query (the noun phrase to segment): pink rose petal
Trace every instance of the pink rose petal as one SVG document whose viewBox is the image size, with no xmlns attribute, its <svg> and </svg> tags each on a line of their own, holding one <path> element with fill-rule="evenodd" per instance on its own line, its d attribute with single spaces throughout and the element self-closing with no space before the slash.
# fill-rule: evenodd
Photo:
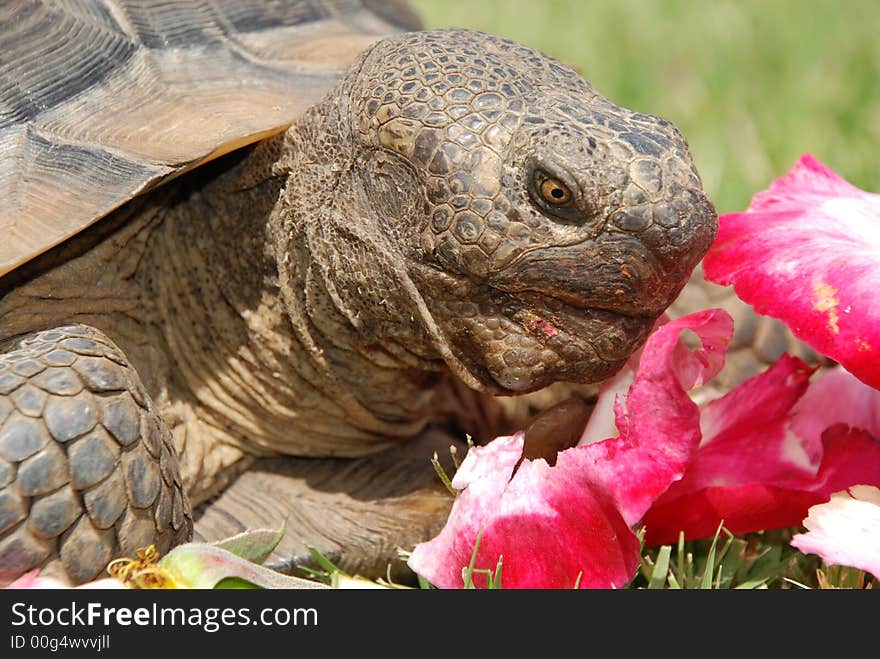
<svg viewBox="0 0 880 659">
<path fill-rule="evenodd" d="M 880 280 L 880 195 L 867 193 L 851 185 L 810 155 L 804 155 L 788 175 L 776 180 L 767 191 L 757 194 L 746 212 L 720 216 L 718 236 L 703 263 L 706 277 L 719 284 L 733 284 L 738 295 L 758 312 L 781 320 L 791 328 L 794 334 L 821 353 L 834 359 L 867 384 L 880 388 Z"/>
<path fill-rule="evenodd" d="M 754 482 L 781 484 L 788 478 L 814 475 L 818 465 L 810 463 L 801 446 L 802 440 L 787 430 L 788 416 L 793 406 L 807 389 L 812 369 L 799 359 L 785 355 L 767 371 L 746 381 L 723 397 L 710 402 L 702 410 L 700 421 L 703 434 L 699 450 L 689 466 L 685 479 L 671 487 L 666 496 L 670 497 L 712 486 L 730 486 Z"/>
<path fill-rule="evenodd" d="M 573 588 L 577 582 L 583 588 L 612 588 L 624 586 L 633 578 L 639 564 L 639 542 L 606 493 L 592 484 L 585 475 L 569 467 L 560 454 L 556 467 L 550 467 L 545 460 L 525 460 L 508 486 L 492 521 L 486 528 L 481 538 L 479 556 L 485 567 L 494 567 L 498 557 L 504 556 L 502 584 L 506 587 L 523 588 Z"/>
<path fill-rule="evenodd" d="M 829 427 L 822 435 L 823 453 L 821 467 L 814 478 L 800 484 L 801 488 L 822 494 L 822 501 L 827 501 L 831 494 L 857 484 L 875 485 L 880 486 L 880 440 L 861 429 L 848 427 L 842 423 Z"/>
<path fill-rule="evenodd" d="M 684 390 L 712 377 L 723 365 L 723 354 L 732 332 L 732 321 L 724 311 L 711 310 L 676 320 L 652 333 L 643 351 L 637 373 L 625 401 L 618 398 L 614 407 L 620 436 L 562 451 L 552 467 L 544 460 L 524 460 L 513 474 L 522 450 L 523 434 L 498 438 L 485 447 L 472 448 L 452 482 L 460 491 L 444 530 L 432 541 L 417 545 L 408 561 L 411 568 L 440 588 L 462 587 L 462 568 L 469 564 L 479 534 L 475 568 L 493 570 L 503 556 L 502 585 L 507 588 L 526 588 L 619 587 L 631 581 L 639 563 L 639 543 L 631 528 L 660 493 L 681 476 L 699 441 L 699 411 Z M 703 347 L 691 352 L 678 343 L 684 330 L 691 330 L 703 341 Z M 475 585 L 486 586 L 486 576 L 475 574 Z"/>
<path fill-rule="evenodd" d="M 826 371 L 811 383 L 808 390 L 792 411 L 791 429 L 806 440 L 814 443 L 807 448 L 813 453 L 813 460 L 817 465 L 821 456 L 814 451 L 821 450 L 821 443 L 817 439 L 830 426 L 841 423 L 854 428 L 861 428 L 875 437 L 880 437 L 880 391 L 866 385 L 842 368 L 835 368 Z"/>
<path fill-rule="evenodd" d="M 858 484 L 847 491 L 835 493 L 828 502 L 810 508 L 808 517 L 802 522 L 809 532 L 795 536 L 790 543 L 802 552 L 817 554 L 828 564 L 849 566 L 864 570 L 880 579 L 880 488 Z"/>
</svg>

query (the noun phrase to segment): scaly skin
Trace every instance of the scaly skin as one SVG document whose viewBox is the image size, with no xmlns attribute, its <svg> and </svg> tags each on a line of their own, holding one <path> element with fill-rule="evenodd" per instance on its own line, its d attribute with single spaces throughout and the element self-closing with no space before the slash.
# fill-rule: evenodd
<svg viewBox="0 0 880 659">
<path fill-rule="evenodd" d="M 9 465 L 0 512 L 9 523 L 0 532 L 0 548 L 27 531 L 34 550 L 0 577 L 57 559 L 75 581 L 96 574 L 110 556 L 134 543 L 177 541 L 190 527 L 168 525 L 164 498 L 180 482 L 155 479 L 151 437 L 173 437 L 187 493 L 196 504 L 225 484 L 222 472 L 256 454 L 361 456 L 420 435 L 449 403 L 435 400 L 451 374 L 484 395 L 520 395 L 556 382 L 595 383 L 609 376 L 643 343 L 654 322 L 677 295 L 714 237 L 717 222 L 680 133 L 666 121 L 622 108 L 601 97 L 571 69 L 524 46 L 477 32 L 448 30 L 405 34 L 381 42 L 364 53 L 337 87 L 282 135 L 264 142 L 233 163 L 168 186 L 130 210 L 116 233 L 81 254 L 36 275 L 23 271 L 0 305 L 0 340 L 73 322 L 100 342 L 114 341 L 123 349 L 121 382 L 145 385 L 142 429 L 130 440 L 139 452 L 132 463 L 130 448 L 87 438 L 96 426 L 88 405 L 96 393 L 86 385 L 69 394 L 77 401 L 70 438 L 47 440 L 47 408 L 23 410 L 14 390 L 0 393 L 8 418 L 0 428 L 0 452 Z M 116 469 L 99 475 L 128 502 L 113 521 L 82 514 L 95 483 L 74 483 L 60 476 L 75 457 L 61 443 Z M 21 470 L 39 449 L 58 462 L 48 481 L 27 492 Z M 8 419 L 29 416 L 40 429 L 41 444 L 24 456 Z M 68 496 L 51 519 L 36 516 L 41 502 L 58 491 Z M 8 371 L 22 358 L 24 348 L 14 344 L 0 360 Z M 155 521 L 152 535 L 125 523 L 133 515 Z"/>
<path fill-rule="evenodd" d="M 161 552 L 191 537 L 193 519 L 169 433 L 121 352 L 99 332 L 83 326 L 71 325 L 25 337 L 5 354 L 0 354 L 0 487 L 0 583 L 6 583 L 36 565 L 46 565 L 77 582 L 95 579 L 109 560 L 120 555 L 132 555 L 139 548 L 154 543 Z"/>
</svg>

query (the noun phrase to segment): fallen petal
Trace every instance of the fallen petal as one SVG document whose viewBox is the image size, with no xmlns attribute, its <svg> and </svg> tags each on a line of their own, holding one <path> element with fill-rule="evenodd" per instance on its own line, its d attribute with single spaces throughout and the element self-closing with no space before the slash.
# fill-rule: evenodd
<svg viewBox="0 0 880 659">
<path fill-rule="evenodd" d="M 619 436 L 582 446 L 568 457 L 574 463 L 571 467 L 584 471 L 592 482 L 609 492 L 629 525 L 636 524 L 659 496 L 674 482 L 681 478 L 700 440 L 699 410 L 686 391 L 711 379 L 723 366 L 724 354 L 733 331 L 732 318 L 725 312 L 714 308 L 674 320 L 656 330 L 645 345 L 633 383 L 626 398 L 615 397 L 615 415 Z M 685 330 L 693 332 L 703 344 L 699 349 L 689 350 L 678 339 Z M 609 401 L 598 401 L 597 408 L 607 405 Z M 565 451 L 557 458 L 562 463 Z"/>
<path fill-rule="evenodd" d="M 679 533 L 683 532 L 688 540 L 713 537 L 722 521 L 726 529 L 735 534 L 800 525 L 807 508 L 828 498 L 820 493 L 779 488 L 758 483 L 753 483 L 732 487 L 719 486 L 703 489 L 686 496 L 659 500 L 644 519 L 646 545 L 653 546 L 678 542 Z"/>
<path fill-rule="evenodd" d="M 812 381 L 805 394 L 792 410 L 791 430 L 810 443 L 804 447 L 811 452 L 811 458 L 817 465 L 821 458 L 821 443 L 817 440 L 828 427 L 838 424 L 844 424 L 850 427 L 863 429 L 874 437 L 880 438 L 880 391 L 868 386 L 842 368 L 833 368 L 826 371 Z"/>
<path fill-rule="evenodd" d="M 494 570 L 503 557 L 502 586 L 506 588 L 573 588 L 577 582 L 582 587 L 621 587 L 631 580 L 638 565 L 639 542 L 608 497 L 599 492 L 576 470 L 559 467 L 564 457 L 578 448 L 560 453 L 556 467 L 550 467 L 545 460 L 524 460 L 511 480 L 511 475 L 522 450 L 524 434 L 518 432 L 515 436 L 498 438 L 487 445 L 470 449 L 452 484 L 461 489 L 445 527 L 435 539 L 416 546 L 408 561 L 410 568 L 439 588 L 463 588 L 462 569 L 470 563 L 479 536 L 479 545 L 474 564 L 477 570 Z M 486 587 L 488 579 L 485 574 L 475 573 L 473 579 L 476 587 Z"/>
<path fill-rule="evenodd" d="M 819 555 L 826 564 L 850 566 L 872 573 L 875 577 L 880 578 L 880 488 L 858 484 L 847 491 L 835 493 L 828 502 L 811 507 L 803 525 L 808 529 L 808 533 L 796 535 L 790 543 L 803 552 Z"/>
<path fill-rule="evenodd" d="M 158 561 L 158 567 L 170 574 L 179 588 L 210 589 L 221 587 L 242 588 L 302 589 L 326 588 L 322 583 L 284 575 L 240 557 L 231 552 L 211 544 L 201 543 L 188 543 L 177 547 Z"/>
<path fill-rule="evenodd" d="M 787 324 L 795 335 L 823 354 L 841 363 L 846 369 L 871 386 L 880 388 L 880 296 L 876 295 L 880 280 L 880 195 L 867 193 L 851 185 L 812 156 L 805 154 L 788 174 L 774 182 L 769 189 L 756 195 L 747 211 L 722 215 L 719 219 L 718 237 L 703 262 L 706 278 L 720 284 L 732 284 L 738 296 L 753 306 L 757 312 L 777 318 Z"/>
</svg>

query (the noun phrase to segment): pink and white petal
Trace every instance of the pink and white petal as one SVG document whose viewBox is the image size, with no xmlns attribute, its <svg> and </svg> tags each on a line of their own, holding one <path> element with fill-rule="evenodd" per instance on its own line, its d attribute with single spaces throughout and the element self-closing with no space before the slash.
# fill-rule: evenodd
<svg viewBox="0 0 880 659">
<path fill-rule="evenodd" d="M 801 489 L 805 489 L 822 494 L 825 501 L 833 493 L 857 484 L 880 486 L 880 440 L 860 428 L 850 428 L 843 424 L 837 424 L 827 429 L 822 435 L 823 451 L 823 460 L 816 477 L 800 484 Z"/>
<path fill-rule="evenodd" d="M 676 542 L 680 531 L 688 539 L 711 537 L 722 520 L 727 529 L 736 534 L 799 525 L 811 506 L 827 501 L 831 493 L 856 484 L 880 485 L 880 442 L 864 431 L 839 424 L 822 433 L 822 462 L 816 474 L 804 474 L 800 477 L 759 480 L 728 486 L 709 486 L 698 489 L 692 487 L 690 469 L 682 481 L 673 485 L 667 493 L 659 499 L 642 520 L 646 528 L 645 543 L 650 545 Z M 755 462 L 760 462 L 761 454 L 755 454 Z M 701 449 L 696 460 L 700 459 Z"/>
<path fill-rule="evenodd" d="M 817 464 L 821 459 L 821 444 L 819 440 L 826 429 L 833 425 L 841 423 L 851 427 L 863 429 L 875 437 L 880 437 L 880 391 L 868 386 L 842 368 L 836 367 L 825 371 L 813 380 L 805 394 L 792 410 L 790 428 L 799 436 L 809 443 Z"/>
<path fill-rule="evenodd" d="M 511 436 L 497 438 L 485 446 L 471 447 L 452 481 L 453 486 L 459 491 L 446 523 L 440 534 L 430 541 L 416 545 L 408 561 L 409 568 L 439 588 L 459 588 L 463 586 L 461 569 L 469 564 L 478 536 L 500 507 L 501 500 L 523 451 L 524 433 L 520 432 Z"/>
<path fill-rule="evenodd" d="M 556 468 L 561 468 L 571 461 L 571 468 L 583 471 L 592 483 L 610 493 L 627 523 L 633 526 L 673 482 L 681 478 L 700 440 L 699 410 L 686 391 L 710 379 L 723 367 L 724 353 L 732 335 L 732 318 L 721 309 L 712 309 L 674 320 L 656 330 L 645 345 L 633 383 L 626 398 L 618 396 L 615 401 L 615 415 L 619 436 L 580 446 L 560 453 Z M 686 330 L 693 332 L 703 345 L 690 351 L 678 340 Z"/>
<path fill-rule="evenodd" d="M 463 586 L 462 569 L 470 563 L 478 536 L 480 540 L 474 568 L 494 570 L 503 555 L 502 585 L 507 588 L 572 588 L 578 581 L 582 587 L 620 587 L 632 579 L 639 561 L 639 542 L 606 495 L 594 492 L 589 482 L 576 472 L 558 471 L 543 460 L 524 461 L 512 480 L 510 475 L 522 449 L 523 433 L 500 438 L 485 446 L 470 450 L 453 482 L 462 489 L 455 502 L 446 525 L 437 538 L 416 546 L 408 561 L 410 568 L 439 588 L 459 588 Z M 475 585 L 485 588 L 487 577 L 477 572 L 474 576 Z M 506 457 L 515 455 L 512 464 Z M 518 445 L 518 452 L 510 451 Z"/>
<path fill-rule="evenodd" d="M 847 491 L 834 494 L 828 502 L 811 507 L 803 525 L 808 529 L 808 533 L 796 535 L 790 543 L 803 552 L 819 555 L 826 564 L 850 566 L 872 573 L 875 577 L 880 578 L 880 488 L 862 485 L 852 487 Z"/>
<path fill-rule="evenodd" d="M 766 191 L 757 195 L 746 212 L 720 216 L 718 235 L 703 264 L 706 277 L 719 284 L 732 284 L 740 298 L 753 305 L 757 312 L 780 319 L 790 327 L 795 335 L 823 354 L 833 358 L 866 383 L 880 388 L 880 298 L 875 293 L 880 285 L 880 195 L 864 192 L 851 185 L 810 155 L 804 155 L 788 175 L 778 180 Z"/>
<path fill-rule="evenodd" d="M 625 399 L 634 381 L 636 371 L 638 367 L 638 358 L 631 357 L 621 370 L 611 378 L 603 382 L 600 386 L 598 397 L 582 434 L 578 441 L 578 445 L 582 446 L 606 440 L 619 435 L 615 417 L 616 413 L 615 408 L 618 398 Z"/>
<path fill-rule="evenodd" d="M 543 460 L 523 462 L 507 490 L 498 512 L 487 525 L 481 538 L 477 561 L 479 567 L 494 568 L 503 555 L 502 585 L 506 588 L 573 588 L 577 583 L 582 588 L 619 588 L 632 581 L 639 564 L 639 541 L 607 495 L 593 486 L 581 472 L 551 467 Z M 476 584 L 485 583 L 485 576 Z"/>
<path fill-rule="evenodd" d="M 826 430 L 827 426 L 839 420 L 875 425 L 880 394 L 840 369 L 832 369 L 813 382 L 808 382 L 812 369 L 796 358 L 784 356 L 767 371 L 747 381 L 702 409 L 703 440 L 681 481 L 673 483 L 644 517 L 647 544 L 674 542 L 682 530 L 689 539 L 712 536 L 721 520 L 732 533 L 743 533 L 798 524 L 810 506 L 826 500 L 830 493 L 857 483 L 880 483 L 880 443 L 869 434 L 841 424 Z"/>
<path fill-rule="evenodd" d="M 50 589 L 65 588 L 66 586 L 56 579 L 39 576 L 41 570 L 37 568 L 22 575 L 4 588 L 10 589 Z"/>
<path fill-rule="evenodd" d="M 38 568 L 26 573 L 5 587 L 7 589 L 69 589 L 74 588 L 55 578 L 46 576 L 40 576 L 40 569 Z M 77 589 L 128 589 L 120 580 L 109 578 L 105 578 L 85 583 L 75 587 Z"/>
</svg>

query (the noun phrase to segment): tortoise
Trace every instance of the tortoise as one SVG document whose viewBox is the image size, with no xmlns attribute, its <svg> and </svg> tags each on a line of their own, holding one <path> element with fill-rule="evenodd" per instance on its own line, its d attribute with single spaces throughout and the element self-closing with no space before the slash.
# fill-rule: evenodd
<svg viewBox="0 0 880 659">
<path fill-rule="evenodd" d="M 0 37 L 0 229 L 0 584 L 36 566 L 77 583 L 96 578 L 111 559 L 154 543 L 160 552 L 191 538 L 210 540 L 242 529 L 288 521 L 288 536 L 273 556 L 275 568 L 290 571 L 315 546 L 346 569 L 368 574 L 384 568 L 397 549 L 437 533 L 451 504 L 431 473 L 430 456 L 469 435 L 485 440 L 559 398 L 562 381 L 588 392 L 622 365 L 681 291 L 715 236 L 716 217 L 681 133 L 667 120 L 623 108 L 606 99 L 568 65 L 507 39 L 464 29 L 419 31 L 418 20 L 403 2 L 335 0 L 222 0 L 160 4 L 124 0 L 33 2 L 4 4 Z M 524 408 L 506 402 L 514 394 L 533 401 Z"/>
</svg>

